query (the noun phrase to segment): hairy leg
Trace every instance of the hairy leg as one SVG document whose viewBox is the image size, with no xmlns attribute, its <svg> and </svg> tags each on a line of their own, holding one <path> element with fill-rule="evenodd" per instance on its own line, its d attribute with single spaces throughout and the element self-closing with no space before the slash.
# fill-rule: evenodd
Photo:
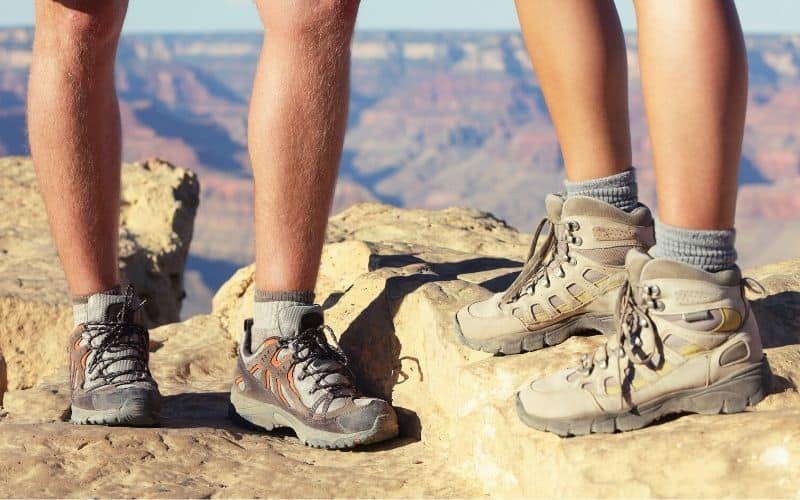
<svg viewBox="0 0 800 500">
<path fill-rule="evenodd" d="M 672 226 L 694 229 L 728 229 L 734 226 L 738 172 L 744 127 L 747 90 L 747 65 L 742 31 L 733 0 L 699 2 L 695 0 L 675 0 L 668 2 L 656 0 L 636 0 L 642 79 L 657 178 L 657 194 L 661 221 Z"/>
<path fill-rule="evenodd" d="M 629 127 L 627 85 L 627 64 L 624 37 L 613 0 L 539 0 L 533 1 L 517 0 L 516 4 L 523 35 L 561 145 L 568 181 L 580 181 L 613 175 L 628 169 L 631 164 L 631 144 Z"/>
<path fill-rule="evenodd" d="M 264 291 L 312 291 L 315 286 L 326 227 L 331 205 L 345 133 L 349 93 L 350 42 L 358 8 L 358 0 L 257 0 L 257 6 L 267 33 L 264 42 L 256 75 L 250 107 L 248 140 L 255 181 L 256 257 L 256 287 Z"/>
<path fill-rule="evenodd" d="M 127 0 L 36 0 L 36 28 L 29 88 L 28 120 L 31 151 L 54 238 L 71 293 L 85 295 L 109 289 L 118 284 L 118 232 L 120 181 L 121 139 L 119 110 L 114 84 L 114 64 L 117 45 L 127 6 Z"/>
</svg>

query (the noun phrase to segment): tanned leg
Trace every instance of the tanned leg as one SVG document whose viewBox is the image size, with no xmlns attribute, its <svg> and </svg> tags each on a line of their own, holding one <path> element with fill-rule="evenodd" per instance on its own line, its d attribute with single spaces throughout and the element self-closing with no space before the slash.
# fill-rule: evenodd
<svg viewBox="0 0 800 500">
<path fill-rule="evenodd" d="M 255 179 L 256 261 L 256 287 L 265 291 L 310 291 L 314 289 L 342 150 L 346 125 L 349 93 L 350 42 L 358 7 L 358 0 L 258 0 L 257 5 L 267 33 L 263 46 L 255 80 L 250 108 L 248 141 Z"/>
<path fill-rule="evenodd" d="M 36 28 L 29 88 L 28 120 L 31 150 L 51 228 L 71 294 L 85 295 L 109 289 L 118 284 L 118 231 L 120 184 L 121 139 L 119 110 L 114 85 L 114 64 L 117 45 L 127 6 L 127 0 L 36 0 Z"/>
<path fill-rule="evenodd" d="M 669 2 L 654 0 L 637 0 L 635 4 L 639 28 L 639 43 L 643 89 L 656 170 L 660 221 L 673 226 L 692 229 L 731 229 L 734 224 L 738 174 L 744 126 L 747 90 L 747 65 L 742 31 L 733 1 L 674 0 Z"/>
<path fill-rule="evenodd" d="M 629 127 L 627 89 L 627 65 L 624 38 L 617 12 L 612 0 L 517 0 L 516 4 L 523 35 L 561 145 L 568 181 L 581 181 L 614 175 L 628 169 L 631 164 L 631 144 Z"/>
</svg>

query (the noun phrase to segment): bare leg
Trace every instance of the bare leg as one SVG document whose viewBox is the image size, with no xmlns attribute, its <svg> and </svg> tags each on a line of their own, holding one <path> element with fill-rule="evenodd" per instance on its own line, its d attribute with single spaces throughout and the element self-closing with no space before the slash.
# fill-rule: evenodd
<svg viewBox="0 0 800 500">
<path fill-rule="evenodd" d="M 747 68 L 742 31 L 733 1 L 714 1 L 678 0 L 663 2 L 656 0 L 636 0 L 642 79 L 657 178 L 657 193 L 661 220 L 669 225 L 693 229 L 730 229 L 734 224 L 738 171 L 744 126 L 747 89 Z"/>
<path fill-rule="evenodd" d="M 517 0 L 516 4 L 524 38 L 555 126 L 562 151 L 568 180 L 579 181 L 615 175 L 631 166 L 631 145 L 628 114 L 627 87 L 627 65 L 624 38 L 617 12 L 612 0 L 541 0 L 533 1 Z"/>
<path fill-rule="evenodd" d="M 342 150 L 347 117 L 349 90 L 350 43 L 358 7 L 358 0 L 300 0 L 258 0 L 257 5 L 267 32 L 255 80 L 250 109 L 248 138 L 256 185 L 256 285 L 259 290 L 278 291 L 312 291 L 315 286 L 322 247 Z"/>
<path fill-rule="evenodd" d="M 109 289 L 118 284 L 118 235 L 121 140 L 119 110 L 114 85 L 114 61 L 119 37 L 127 6 L 127 0 L 36 0 L 36 28 L 29 88 L 28 120 L 31 149 L 51 228 L 72 294 L 85 295 Z"/>
</svg>

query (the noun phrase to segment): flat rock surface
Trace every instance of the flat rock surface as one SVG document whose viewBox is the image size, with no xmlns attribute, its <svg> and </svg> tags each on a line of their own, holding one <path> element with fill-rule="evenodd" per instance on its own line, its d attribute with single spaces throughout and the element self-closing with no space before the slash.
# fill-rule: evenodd
<svg viewBox="0 0 800 500">
<path fill-rule="evenodd" d="M 152 329 L 152 369 L 166 397 L 162 429 L 135 429 L 71 426 L 63 421 L 68 415 L 68 394 L 63 375 L 58 373 L 31 388 L 6 393 L 0 431 L 0 496 L 304 496 L 369 497 L 580 496 L 783 497 L 800 495 L 800 424 L 800 398 L 795 385 L 800 379 L 800 261 L 785 262 L 746 273 L 762 282 L 768 293 L 752 297 L 775 377 L 770 395 L 753 410 L 732 416 L 679 416 L 637 432 L 563 439 L 525 427 L 516 417 L 512 403 L 514 392 L 529 379 L 574 364 L 579 354 L 601 343 L 600 336 L 576 337 L 559 346 L 520 356 L 494 357 L 466 349 L 455 340 L 451 315 L 462 305 L 508 285 L 527 250 L 528 239 L 486 214 L 457 208 L 439 212 L 408 211 L 375 205 L 359 205 L 332 220 L 316 293 L 366 393 L 390 398 L 400 414 L 402 437 L 390 443 L 352 452 L 329 452 L 305 448 L 289 433 L 262 433 L 243 428 L 227 418 L 227 391 L 242 320 L 252 311 L 253 267 L 242 268 L 216 295 L 212 314 Z"/>
</svg>

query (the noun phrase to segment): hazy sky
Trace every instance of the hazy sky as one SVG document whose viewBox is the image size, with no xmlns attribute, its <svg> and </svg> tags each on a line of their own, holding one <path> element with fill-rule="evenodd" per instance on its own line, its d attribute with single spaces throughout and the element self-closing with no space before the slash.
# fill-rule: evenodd
<svg viewBox="0 0 800 500">
<path fill-rule="evenodd" d="M 359 22 L 359 29 L 449 30 L 474 30 L 478 29 L 505 30 L 517 28 L 512 0 L 362 0 Z M 260 25 L 251 0 L 131 0 L 126 30 L 132 32 L 155 31 L 222 31 L 259 29 Z M 787 32 L 800 33 L 800 0 L 737 0 L 744 28 L 749 32 Z M 17 25 L 29 25 L 33 23 L 33 0 L 0 0 L 0 26 Z M 631 0 L 619 0 L 617 4 L 626 30 L 636 29 Z"/>
</svg>

